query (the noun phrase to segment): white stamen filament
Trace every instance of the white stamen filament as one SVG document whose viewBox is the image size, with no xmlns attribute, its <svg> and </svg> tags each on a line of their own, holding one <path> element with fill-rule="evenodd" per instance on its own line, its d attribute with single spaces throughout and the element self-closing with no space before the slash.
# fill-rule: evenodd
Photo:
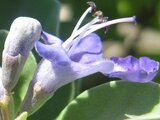
<svg viewBox="0 0 160 120">
<path fill-rule="evenodd" d="M 122 18 L 113 20 L 98 24 L 97 24 L 90 26 L 89 30 L 85 33 L 83 37 L 84 37 L 90 34 L 91 33 L 92 33 L 98 30 L 99 29 L 109 26 L 114 24 L 121 23 L 131 22 L 135 22 L 135 16 L 132 17 L 124 18 Z"/>
<path fill-rule="evenodd" d="M 78 30 L 63 43 L 63 48 L 68 49 L 69 49 L 69 47 L 73 44 L 73 40 L 76 41 L 74 40 L 78 40 L 74 38 L 78 36 L 78 38 L 80 39 L 90 34 L 91 33 L 92 33 L 98 30 L 99 29 L 115 24 L 119 23 L 128 22 L 135 22 L 135 16 L 131 17 L 123 18 L 113 20 L 98 24 L 95 23 L 100 22 L 100 19 L 97 17 L 95 18 L 85 25 Z M 85 33 L 85 34 L 82 33 L 86 32 Z M 77 35 L 81 35 L 79 36 Z"/>
<path fill-rule="evenodd" d="M 80 34 L 82 34 L 80 33 L 87 29 L 91 27 L 89 27 L 88 28 L 88 24 L 90 24 L 90 25 L 91 26 L 95 24 L 97 24 L 95 23 L 102 21 L 97 17 L 95 18 L 88 23 L 83 26 L 74 33 L 76 34 L 74 34 L 67 39 L 66 41 L 70 40 L 71 39 L 72 40 Z M 89 23 L 91 23 L 93 24 L 91 24 Z"/>
<path fill-rule="evenodd" d="M 83 14 L 76 25 L 70 37 L 62 44 L 63 48 L 67 51 L 69 50 L 68 55 L 69 55 L 69 57 L 72 52 L 76 47 L 80 40 L 81 39 L 90 34 L 98 30 L 99 29 L 115 24 L 119 23 L 128 22 L 135 22 L 135 16 L 131 17 L 117 19 L 109 21 L 102 23 L 97 23 L 101 21 L 98 16 L 96 17 L 88 23 L 80 28 L 81 29 L 78 29 L 80 26 L 82 22 L 88 13 L 91 12 L 92 8 L 93 7 L 89 7 Z M 74 41 L 74 45 L 73 43 Z M 71 50 L 70 48 L 71 46 Z"/>
<path fill-rule="evenodd" d="M 89 7 L 83 14 L 80 18 L 75 27 L 71 35 L 71 36 L 77 31 L 81 24 L 84 19 L 87 15 L 89 13 L 92 11 L 92 7 Z"/>
<path fill-rule="evenodd" d="M 84 35 L 88 29 L 83 29 L 83 30 L 77 38 L 72 41 L 72 43 L 73 41 L 72 46 L 69 51 L 68 53 L 69 57 L 74 50 L 75 50 L 79 42 Z M 84 26 L 86 27 L 84 28 L 88 28 L 94 24 L 96 22 L 93 20 Z M 98 17 L 97 16 L 97 18 L 98 18 Z"/>
<path fill-rule="evenodd" d="M 62 44 L 63 48 L 68 49 L 72 44 L 73 40 L 75 40 L 75 36 L 76 37 L 82 33 L 83 31 L 87 31 L 89 29 L 87 28 L 91 28 L 89 27 L 91 26 L 96 23 L 101 21 L 100 20 L 97 16 L 96 18 L 95 18 L 85 25 L 78 30 L 72 35 Z M 89 26 L 87 25 L 91 25 Z M 91 23 L 93 24 L 90 24 Z"/>
</svg>

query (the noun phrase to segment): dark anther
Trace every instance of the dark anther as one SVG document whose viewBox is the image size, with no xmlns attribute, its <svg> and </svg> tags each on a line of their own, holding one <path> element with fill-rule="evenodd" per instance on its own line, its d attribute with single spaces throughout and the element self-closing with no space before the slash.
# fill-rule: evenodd
<svg viewBox="0 0 160 120">
<path fill-rule="evenodd" d="M 95 12 L 96 10 L 96 6 L 94 2 L 90 1 L 86 3 L 91 7 L 92 7 L 92 11 L 90 12 Z"/>
<path fill-rule="evenodd" d="M 108 17 L 103 17 L 102 19 L 102 23 L 107 22 L 108 21 Z M 108 27 L 105 27 L 104 30 L 105 35 L 106 34 L 108 30 Z"/>
<path fill-rule="evenodd" d="M 103 17 L 102 20 L 102 22 L 107 22 L 108 21 L 108 17 Z"/>
<path fill-rule="evenodd" d="M 103 12 L 101 11 L 96 11 L 93 15 L 93 17 L 97 17 L 98 15 L 99 18 L 103 18 Z"/>
</svg>

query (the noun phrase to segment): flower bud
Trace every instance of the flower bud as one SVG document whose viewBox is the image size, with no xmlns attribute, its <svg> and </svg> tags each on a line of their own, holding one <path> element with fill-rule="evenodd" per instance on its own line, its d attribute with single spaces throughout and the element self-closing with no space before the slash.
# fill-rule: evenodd
<svg viewBox="0 0 160 120">
<path fill-rule="evenodd" d="M 42 29 L 41 24 L 36 20 L 32 18 L 26 17 L 20 17 L 16 19 L 15 19 L 12 24 L 8 35 L 5 42 L 2 59 L 2 82 L 4 86 L 4 88 L 10 91 L 13 89 L 17 82 L 21 71 L 27 58 L 29 54 L 29 53 L 34 46 L 35 42 L 40 39 L 40 37 Z"/>
</svg>

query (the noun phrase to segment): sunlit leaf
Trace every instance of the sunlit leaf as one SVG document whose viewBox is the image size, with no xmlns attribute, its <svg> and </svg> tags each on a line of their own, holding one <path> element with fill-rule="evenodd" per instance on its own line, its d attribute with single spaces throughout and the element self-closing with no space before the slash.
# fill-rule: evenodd
<svg viewBox="0 0 160 120">
<path fill-rule="evenodd" d="M 77 93 L 78 89 L 78 83 L 74 83 L 76 82 L 69 84 L 59 89 L 51 99 L 40 108 L 37 112 L 30 116 L 28 120 L 53 120 L 54 117 L 55 119 L 58 115 L 68 103 L 72 100 L 73 100 L 73 99 Z"/>
<path fill-rule="evenodd" d="M 64 109 L 56 120 L 123 120 L 129 118 L 125 115 L 145 116 L 144 115 L 156 116 L 155 115 L 159 116 L 160 112 L 160 88 L 159 84 L 155 83 L 145 83 L 147 84 L 134 83 L 123 81 L 117 81 L 119 82 L 112 81 L 112 82 L 98 86 L 92 89 L 86 91 L 81 94 L 74 100 Z"/>
<path fill-rule="evenodd" d="M 20 114 L 15 120 L 27 120 L 28 113 L 26 112 L 24 112 Z"/>
</svg>

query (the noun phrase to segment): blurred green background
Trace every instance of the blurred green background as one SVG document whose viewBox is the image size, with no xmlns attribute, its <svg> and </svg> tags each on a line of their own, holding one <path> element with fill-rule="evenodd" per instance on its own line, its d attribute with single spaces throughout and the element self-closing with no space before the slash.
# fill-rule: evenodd
<svg viewBox="0 0 160 120">
<path fill-rule="evenodd" d="M 94 0 L 97 6 L 97 10 L 103 11 L 104 15 L 109 17 L 109 20 L 117 18 L 132 16 L 136 16 L 137 20 L 136 25 L 131 23 L 121 24 L 110 26 L 106 35 L 103 28 L 97 32 L 101 37 L 104 47 L 104 56 L 108 58 L 115 56 L 122 56 L 133 55 L 137 57 L 143 56 L 147 56 L 158 61 L 160 60 L 160 0 Z M 26 0 L 0 0 L 0 29 L 4 29 L 9 30 L 11 24 L 13 20 L 17 17 L 21 16 L 25 16 L 32 17 L 37 19 L 41 22 L 43 29 L 48 32 L 58 36 L 63 40 L 67 39 L 70 35 L 73 29 L 81 15 L 87 8 L 86 0 Z M 98 73 L 91 76 L 84 78 L 81 82 L 81 86 L 77 85 L 78 87 L 80 86 L 80 91 L 84 90 L 102 83 L 110 81 L 111 79 L 105 77 Z M 85 23 L 93 18 L 91 15 L 88 15 L 84 22 Z M 159 75 L 155 81 L 159 82 L 158 81 Z M 57 113 L 61 112 L 59 109 Z"/>
</svg>

